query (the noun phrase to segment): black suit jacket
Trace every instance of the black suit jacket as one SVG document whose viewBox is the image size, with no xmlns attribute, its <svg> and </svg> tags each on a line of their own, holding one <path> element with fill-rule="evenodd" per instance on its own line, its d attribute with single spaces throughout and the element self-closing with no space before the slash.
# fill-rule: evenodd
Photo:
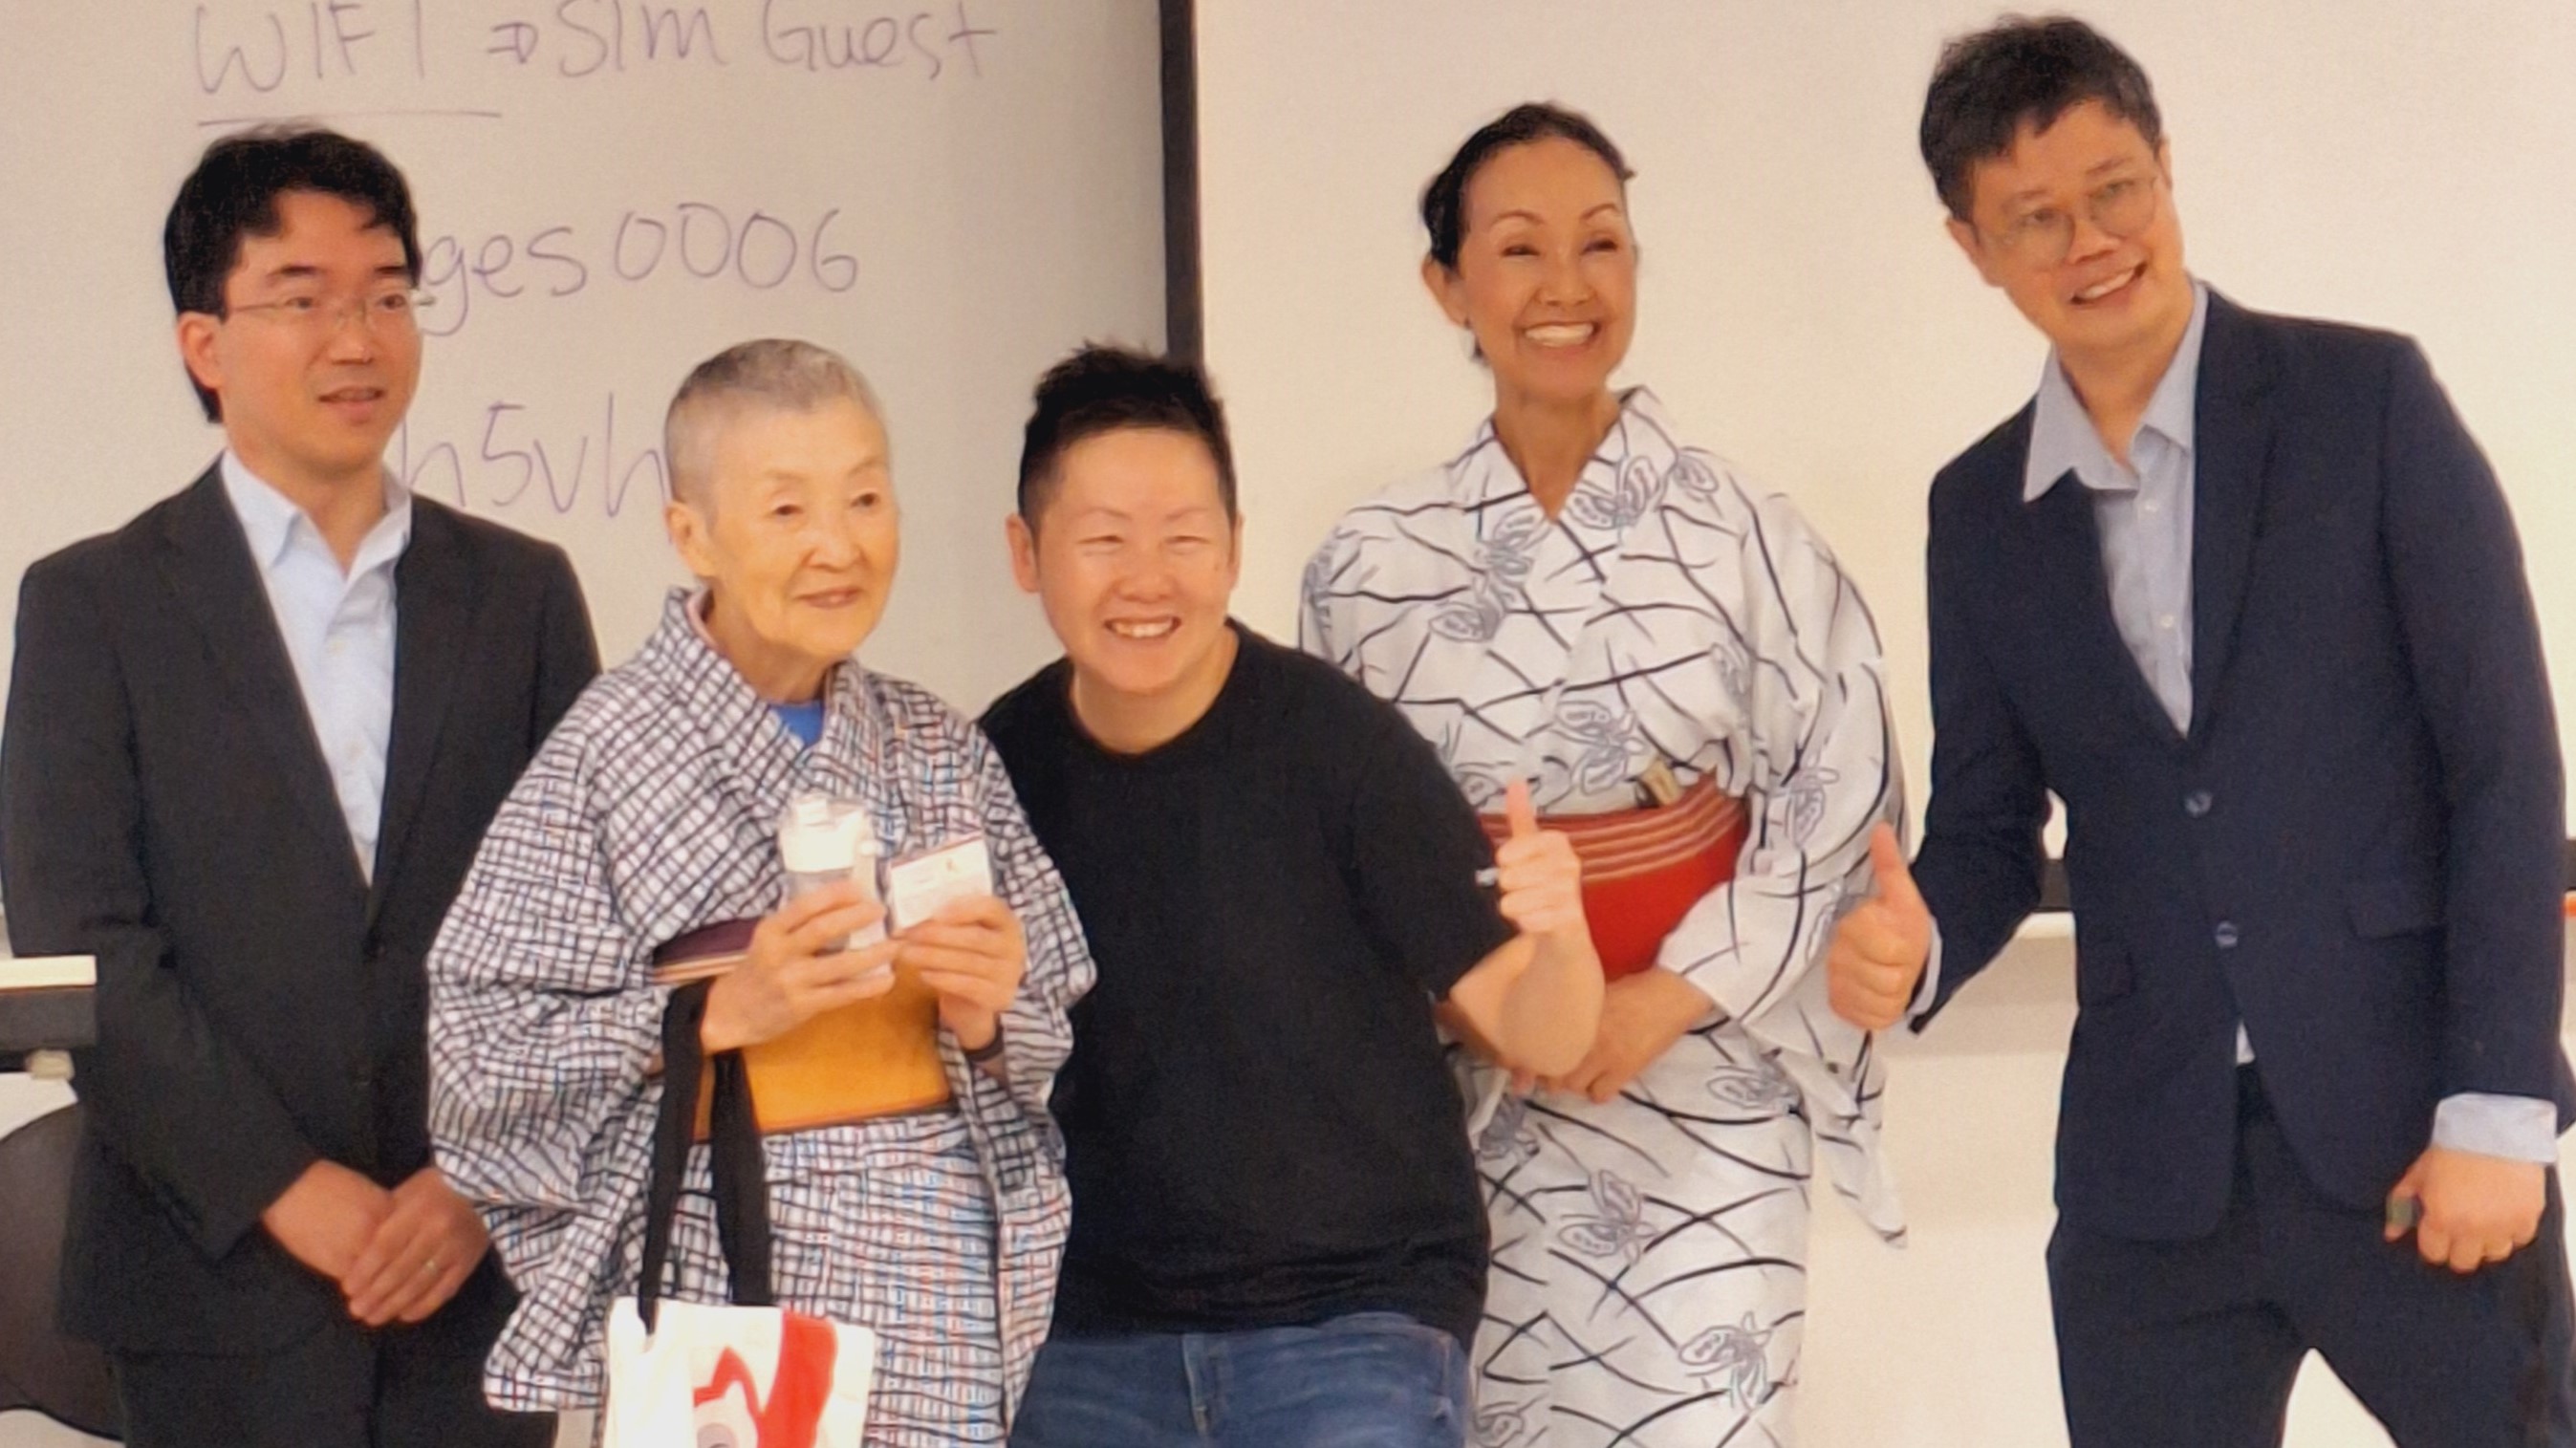
<svg viewBox="0 0 2576 1448">
<path fill-rule="evenodd" d="M 1988 964 L 2038 898 L 2046 791 L 2066 802 L 2079 1003 L 2060 1109 L 2057 1197 L 2070 1222 L 2140 1240 L 2197 1236 L 2216 1226 L 2230 1193 L 2236 1118 L 2234 1028 L 2248 1028 L 2264 1089 L 2301 1166 L 2319 1188 L 2356 1209 L 2373 1209 L 2428 1141 L 2437 1101 L 2463 1091 L 2555 1099 L 2563 1126 L 2575 1097 L 2558 1039 L 2562 987 L 2563 783 L 2551 698 L 2516 535 L 2496 481 L 2410 340 L 2384 333 L 2258 314 L 2211 296 L 2196 397 L 2192 719 L 2178 732 L 2116 632 L 2088 490 L 2068 478 L 2031 503 L 2022 498 L 2033 414 L 2027 408 L 1942 470 L 1933 487 L 1928 572 L 1935 752 L 1925 840 L 1914 870 L 1943 936 L 1942 1000 Z"/>
<path fill-rule="evenodd" d="M 335 1286 L 292 1260 L 258 1226 L 259 1215 L 316 1158 L 331 1159 L 392 1187 L 427 1163 L 424 956 L 492 815 L 528 759 L 598 668 L 578 581 L 560 550 L 417 498 L 410 542 L 398 565 L 395 697 L 374 886 L 361 870 L 274 614 L 217 471 L 212 471 L 120 530 L 50 555 L 24 574 L 1 764 L 8 922 L 21 952 L 96 955 L 98 1044 L 75 1061 L 86 1121 L 65 1248 L 62 1315 L 70 1331 L 128 1351 L 248 1352 L 293 1341 L 346 1312 Z M 498 1277 L 491 1273 L 440 1316 L 497 1313 Z"/>
</svg>

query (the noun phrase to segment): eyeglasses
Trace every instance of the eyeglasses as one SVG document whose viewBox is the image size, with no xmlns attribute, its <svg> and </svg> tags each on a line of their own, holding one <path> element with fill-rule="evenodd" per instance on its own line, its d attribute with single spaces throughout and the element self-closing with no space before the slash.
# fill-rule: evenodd
<svg viewBox="0 0 2576 1448">
<path fill-rule="evenodd" d="M 2151 172 L 2110 179 L 2087 194 L 2080 209 L 2096 230 L 2124 241 L 2146 229 L 2155 219 L 2162 175 Z M 1996 238 L 2000 247 L 2026 266 L 2053 266 L 2067 259 L 2075 240 L 2074 214 L 2055 206 L 2043 206 L 2012 219 Z"/>
<path fill-rule="evenodd" d="M 336 335 L 342 324 L 354 316 L 371 335 L 381 329 L 403 330 L 416 327 L 418 312 L 435 304 L 435 295 L 424 289 L 394 289 L 338 300 L 312 295 L 296 295 L 274 301 L 230 306 L 225 314 L 254 314 L 313 335 Z"/>
</svg>

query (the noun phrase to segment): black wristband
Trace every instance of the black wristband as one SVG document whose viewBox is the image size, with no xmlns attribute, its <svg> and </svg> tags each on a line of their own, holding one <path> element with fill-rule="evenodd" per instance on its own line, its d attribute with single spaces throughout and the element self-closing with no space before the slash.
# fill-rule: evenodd
<svg viewBox="0 0 2576 1448">
<path fill-rule="evenodd" d="M 964 1050 L 964 1058 L 969 1065 L 980 1066 L 991 1063 L 1002 1056 L 1004 1048 L 1003 1025 L 997 1016 L 992 1038 L 982 1046 Z"/>
</svg>

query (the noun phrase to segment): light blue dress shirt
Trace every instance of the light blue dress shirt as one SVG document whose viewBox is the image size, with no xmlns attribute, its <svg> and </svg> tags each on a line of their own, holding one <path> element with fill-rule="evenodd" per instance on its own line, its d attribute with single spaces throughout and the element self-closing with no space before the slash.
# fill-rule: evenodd
<svg viewBox="0 0 2576 1448">
<path fill-rule="evenodd" d="M 2209 303 L 2207 287 L 2195 282 L 2195 306 L 2184 337 L 2131 437 L 2126 465 L 2112 457 L 2052 350 L 2036 395 L 2024 484 L 2025 501 L 2036 501 L 2072 475 L 2092 496 L 2110 605 L 2120 636 L 2178 733 L 2188 733 L 2192 709 L 2193 608 L 2192 577 L 2197 383 Z M 2492 1156 L 2547 1163 L 2556 1161 L 2556 1107 L 2549 1099 L 2461 1092 L 2438 1105 L 2432 1139 L 2436 1145 Z M 2235 1054 L 2240 1064 L 2254 1060 L 2254 1045 L 2240 1023 Z M 1931 1000 L 1940 952 L 1937 943 L 1919 1003 Z"/>
<path fill-rule="evenodd" d="M 2036 502 L 2070 472 L 2092 495 L 2110 604 L 2119 633 L 2178 733 L 2187 733 L 2193 704 L 2191 675 L 2193 618 L 2191 588 L 2195 478 L 2195 397 L 2208 305 L 2206 288 L 2196 286 L 2192 319 L 2130 442 L 2127 466 L 2113 458 L 2053 353 L 2037 392 L 2024 484 L 2025 502 Z"/>
<path fill-rule="evenodd" d="M 394 571 L 411 537 L 411 495 L 388 476 L 385 514 L 363 539 L 346 573 L 310 518 L 227 449 L 220 467 L 226 493 L 246 537 L 292 665 L 362 872 L 371 880 L 379 837 L 394 701 L 397 607 Z"/>
</svg>

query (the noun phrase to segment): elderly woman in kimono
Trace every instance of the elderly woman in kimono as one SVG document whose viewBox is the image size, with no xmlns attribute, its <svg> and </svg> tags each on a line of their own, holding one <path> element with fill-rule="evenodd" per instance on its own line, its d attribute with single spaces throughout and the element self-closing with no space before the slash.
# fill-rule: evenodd
<svg viewBox="0 0 2576 1448">
<path fill-rule="evenodd" d="M 497 817 L 430 958 L 431 1121 L 441 1167 L 482 1209 L 522 1300 L 486 1366 L 488 1395 L 515 1408 L 598 1402 L 609 1300 L 636 1289 L 667 986 L 655 982 L 656 952 L 717 922 L 754 922 L 741 963 L 708 991 L 699 1036 L 708 1054 L 782 1038 L 820 1015 L 891 992 L 914 992 L 927 1088 L 909 1110 L 763 1136 L 778 1304 L 874 1329 L 881 1341 L 867 1434 L 870 1444 L 1001 1443 L 1049 1319 L 1069 1200 L 1047 1096 L 1070 1043 L 1066 1011 L 1094 977 L 1076 916 L 979 730 L 924 689 L 864 669 L 852 655 L 879 619 L 897 566 L 897 517 L 885 431 L 866 383 L 838 356 L 804 343 L 767 341 L 738 346 L 699 366 L 677 394 L 666 423 L 670 535 L 700 587 L 671 594 L 659 628 L 630 662 L 600 678 L 565 717 Z M 790 798 L 813 791 L 858 803 L 890 858 L 982 837 L 998 896 L 960 900 L 880 945 L 839 947 L 879 921 L 879 909 L 848 883 L 782 902 L 777 823 Z M 674 1298 L 722 1302 L 728 1294 L 702 1147 L 692 1152 L 671 1247 Z"/>
<path fill-rule="evenodd" d="M 1521 106 L 1475 133 L 1425 192 L 1426 284 L 1493 373 L 1495 412 L 1454 458 L 1347 513 L 1303 575 L 1303 643 L 1403 708 L 1477 806 L 1492 811 L 1510 778 L 1531 778 L 1539 808 L 1583 856 L 1588 913 L 1611 983 L 1594 1049 L 1571 1073 L 1537 1082 L 1492 1062 L 1469 1066 L 1494 1245 L 1486 1321 L 1476 1350 L 1478 1444 L 1787 1443 L 1800 1358 L 1810 1181 L 1814 1168 L 1890 1239 L 1901 1223 L 1878 1153 L 1879 1066 L 1868 1039 L 1828 1009 L 1821 958 L 1838 913 L 1869 891 L 1872 826 L 1901 815 L 1900 784 L 1873 624 L 1850 580 L 1793 508 L 1694 446 L 1649 392 L 1608 387 L 1632 337 L 1636 259 L 1621 154 L 1587 119 L 1549 106 Z"/>
</svg>

